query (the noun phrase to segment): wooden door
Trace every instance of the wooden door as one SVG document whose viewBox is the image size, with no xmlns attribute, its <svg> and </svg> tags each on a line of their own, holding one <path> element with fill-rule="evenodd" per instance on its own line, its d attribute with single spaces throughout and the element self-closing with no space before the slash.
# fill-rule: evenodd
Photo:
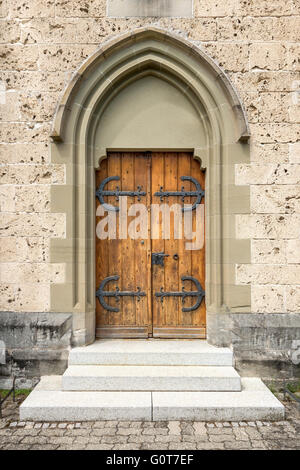
<svg viewBox="0 0 300 470">
<path fill-rule="evenodd" d="M 96 284 L 97 290 L 105 278 L 113 276 L 119 276 L 119 280 L 110 280 L 103 287 L 103 291 L 116 292 L 116 287 L 122 292 L 140 292 L 146 295 L 136 296 L 104 297 L 103 299 L 109 306 L 110 310 L 101 305 L 98 297 L 96 301 L 96 337 L 148 337 L 152 330 L 151 309 L 151 270 L 149 264 L 151 253 L 150 237 L 140 240 L 134 240 L 127 236 L 124 229 L 135 217 L 128 216 L 128 224 L 124 220 L 122 225 L 119 224 L 119 212 L 113 211 L 107 211 L 105 215 L 116 216 L 116 239 L 100 239 L 96 233 Z M 108 181 L 103 190 L 114 190 L 118 187 L 120 191 L 135 191 L 139 186 L 142 192 L 147 194 L 140 197 L 140 202 L 150 207 L 150 174 L 149 170 L 150 158 L 140 153 L 110 153 L 108 158 L 101 162 L 100 170 L 96 172 L 96 189 L 108 177 L 117 177 L 121 179 Z M 115 196 L 106 196 L 104 201 L 119 209 L 121 196 L 118 201 Z M 127 210 L 132 203 L 138 203 L 137 198 L 129 196 L 127 200 Z M 96 216 L 96 226 L 104 218 Z M 97 197 L 96 202 L 97 209 L 100 204 Z M 112 309 L 119 309 L 113 312 Z"/>
<path fill-rule="evenodd" d="M 164 266 L 152 264 L 152 299 L 153 321 L 153 337 L 160 337 L 205 338 L 205 303 L 204 298 L 196 310 L 192 309 L 197 297 L 187 297 L 182 304 L 183 297 L 173 293 L 181 293 L 183 289 L 187 292 L 197 290 L 196 281 L 198 281 L 204 290 L 205 276 L 205 249 L 204 245 L 199 250 L 192 250 L 186 249 L 186 244 L 192 242 L 184 237 L 184 230 L 181 238 L 177 239 L 175 231 L 177 225 L 178 231 L 178 220 L 179 212 L 176 219 L 171 212 L 170 221 L 170 233 L 158 239 L 152 239 L 152 252 L 162 252 L 167 256 L 164 256 Z M 153 203 L 165 203 L 170 207 L 175 204 L 180 205 L 180 209 L 186 204 L 195 203 L 196 197 L 185 197 L 183 202 L 181 196 L 175 195 L 161 198 L 154 193 L 173 192 L 182 192 L 182 187 L 188 192 L 196 190 L 193 183 L 188 180 L 182 181 L 183 176 L 193 177 L 201 186 L 204 191 L 205 176 L 200 167 L 199 162 L 195 160 L 190 153 L 179 153 L 163 153 L 155 154 L 152 159 L 152 186 L 151 191 Z M 157 230 L 161 235 L 163 218 L 152 220 L 152 231 Z M 189 211 L 193 230 L 196 231 L 196 210 Z M 167 296 L 157 296 L 162 292 L 172 294 Z M 186 276 L 195 280 L 181 280 Z M 204 204 L 204 197 L 201 197 L 201 204 Z"/>
<path fill-rule="evenodd" d="M 95 217 L 97 226 L 108 215 L 116 220 L 116 238 L 100 239 L 97 232 L 96 241 L 96 284 L 97 290 L 96 313 L 96 337 L 162 337 L 205 338 L 205 312 L 204 287 L 205 273 L 204 246 L 195 250 L 187 249 L 186 243 L 192 241 L 178 237 L 183 205 L 196 203 L 197 196 L 187 194 L 182 201 L 182 192 L 195 191 L 195 180 L 204 191 L 205 176 L 198 163 L 189 152 L 167 153 L 118 152 L 110 154 L 102 163 L 96 174 L 96 185 L 98 189 L 103 182 L 101 193 L 102 197 L 101 201 L 115 208 Z M 146 207 L 143 222 L 147 219 L 147 227 L 136 240 L 124 232 L 124 218 L 120 227 L 120 213 L 124 213 L 125 203 L 123 194 L 116 200 L 118 191 L 127 192 L 127 210 L 132 204 L 141 203 Z M 169 207 L 180 204 L 181 217 L 175 217 L 171 211 L 169 233 L 163 233 L 163 218 L 158 209 L 154 215 L 153 204 L 157 206 L 163 204 Z M 192 229 L 196 231 L 196 210 L 192 210 L 191 215 Z M 128 215 L 127 228 L 131 222 L 138 230 L 136 217 Z M 204 198 L 202 193 L 200 204 L 204 204 Z M 96 206 L 100 206 L 98 193 Z M 192 308 L 201 300 L 200 304 L 196 309 Z M 182 182 L 183 175 L 189 178 Z M 104 194 L 111 190 L 114 194 Z M 184 235 L 184 223 L 181 228 Z M 185 296 L 189 292 L 194 292 L 189 296 Z M 119 179 L 106 180 L 110 177 Z"/>
</svg>

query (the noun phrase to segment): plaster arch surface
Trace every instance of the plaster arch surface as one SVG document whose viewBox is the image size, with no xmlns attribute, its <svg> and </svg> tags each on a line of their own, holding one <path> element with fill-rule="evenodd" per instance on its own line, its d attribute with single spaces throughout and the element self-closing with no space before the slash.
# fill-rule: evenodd
<svg viewBox="0 0 300 470">
<path fill-rule="evenodd" d="M 250 286 L 236 286 L 235 281 L 235 263 L 250 262 L 249 240 L 237 240 L 235 236 L 235 214 L 249 212 L 249 188 L 234 186 L 234 165 L 249 161 L 249 148 L 247 142 L 249 135 L 248 123 L 241 103 L 234 89 L 222 71 L 211 59 L 193 45 L 166 32 L 151 28 L 145 28 L 120 37 L 99 50 L 82 65 L 67 88 L 58 106 L 53 125 L 51 150 L 52 162 L 66 163 L 66 185 L 52 187 L 52 212 L 66 212 L 66 239 L 51 239 L 51 262 L 66 263 L 66 283 L 51 285 L 51 310 L 58 312 L 73 312 L 74 344 L 87 344 L 93 341 L 95 333 L 95 267 L 94 262 L 95 206 L 94 195 L 95 191 L 94 172 L 108 150 L 191 150 L 206 171 L 206 289 L 208 340 L 215 344 L 219 343 L 216 326 L 222 313 L 246 312 L 250 310 Z M 156 123 L 153 119 L 159 108 L 162 112 Z M 140 113 L 141 120 L 134 120 L 135 113 Z M 176 110 L 182 110 L 182 116 L 176 116 Z M 160 106 L 154 101 L 159 99 Z"/>
</svg>

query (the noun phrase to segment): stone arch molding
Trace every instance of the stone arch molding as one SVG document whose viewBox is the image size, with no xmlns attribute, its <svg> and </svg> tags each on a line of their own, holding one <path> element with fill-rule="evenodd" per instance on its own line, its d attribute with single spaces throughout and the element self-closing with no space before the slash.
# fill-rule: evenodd
<svg viewBox="0 0 300 470">
<path fill-rule="evenodd" d="M 65 90 L 57 109 L 52 130 L 51 158 L 53 163 L 64 163 L 66 167 L 66 184 L 52 187 L 52 212 L 66 212 L 66 239 L 51 239 L 51 262 L 66 263 L 65 283 L 51 285 L 51 310 L 58 312 L 73 312 L 74 345 L 88 344 L 93 341 L 95 333 L 95 269 L 94 260 L 95 232 L 94 171 L 108 150 L 126 149 L 139 150 L 192 150 L 206 172 L 206 276 L 207 328 L 209 341 L 218 345 L 218 327 L 223 312 L 247 312 L 250 308 L 250 294 L 248 286 L 235 285 L 235 263 L 250 262 L 249 240 L 237 240 L 235 236 L 235 214 L 249 212 L 249 187 L 234 186 L 234 165 L 249 161 L 249 128 L 242 104 L 234 88 L 224 73 L 213 60 L 192 44 L 165 31 L 152 28 L 144 28 L 110 41 L 82 64 Z M 126 90 L 138 94 L 135 84 L 146 86 L 150 77 L 168 85 L 167 89 L 177 94 L 193 121 L 188 136 L 181 120 L 174 124 L 177 128 L 173 133 L 167 128 L 162 129 L 162 133 L 147 131 L 151 138 L 145 147 L 135 141 L 134 132 L 130 132 L 128 138 L 121 137 L 116 148 L 111 137 L 115 130 L 105 135 L 103 124 L 109 115 L 113 126 L 119 113 L 118 100 Z M 162 85 L 160 93 L 164 94 Z"/>
</svg>

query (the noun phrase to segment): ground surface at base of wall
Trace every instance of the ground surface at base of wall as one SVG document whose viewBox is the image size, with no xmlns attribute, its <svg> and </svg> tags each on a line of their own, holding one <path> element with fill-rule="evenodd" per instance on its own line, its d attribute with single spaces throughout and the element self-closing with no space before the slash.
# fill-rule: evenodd
<svg viewBox="0 0 300 470">
<path fill-rule="evenodd" d="M 0 388 L 9 388 L 10 382 L 10 376 L 15 375 L 17 388 L 29 388 L 35 384 L 42 375 L 62 374 L 67 366 L 69 351 L 71 346 L 72 326 L 72 315 L 60 313 L 28 313 L 0 312 L 0 338 L 4 343 L 6 350 L 5 364 L 0 364 Z"/>
<path fill-rule="evenodd" d="M 300 313 L 288 314 L 283 313 L 281 314 L 225 314 L 219 315 L 210 315 L 208 338 L 210 343 L 219 346 L 231 346 L 233 350 L 237 369 L 242 376 L 258 376 L 262 378 L 272 378 L 285 379 L 300 377 Z"/>
<path fill-rule="evenodd" d="M 300 314 L 223 314 L 211 315 L 210 328 L 208 332 L 208 341 L 217 346 L 228 346 L 233 348 L 236 368 L 242 376 L 257 376 L 267 379 L 290 379 L 300 377 Z M 0 312 L 0 322 L 1 340 L 5 342 L 6 348 L 6 363 L 0 366 L 0 388 L 6 388 L 13 373 L 17 378 L 17 388 L 26 388 L 32 386 L 38 379 L 42 375 L 62 374 L 67 367 L 68 355 L 71 347 L 72 333 L 72 315 L 59 313 L 28 313 Z"/>
</svg>

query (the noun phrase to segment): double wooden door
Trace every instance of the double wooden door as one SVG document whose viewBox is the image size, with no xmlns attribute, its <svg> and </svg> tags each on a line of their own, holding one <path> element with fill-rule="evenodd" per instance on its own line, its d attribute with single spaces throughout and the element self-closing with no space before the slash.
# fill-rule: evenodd
<svg viewBox="0 0 300 470">
<path fill-rule="evenodd" d="M 96 174 L 96 311 L 96 336 L 116 338 L 162 337 L 175 338 L 205 338 L 205 250 L 204 243 L 192 250 L 188 245 L 193 241 L 186 238 L 187 224 L 194 232 L 201 230 L 204 241 L 204 195 L 205 175 L 199 164 L 190 153 L 180 152 L 173 153 L 161 152 L 115 152 L 109 154 L 107 159 L 103 160 Z M 202 204 L 201 211 L 197 210 L 198 204 Z M 202 221 L 199 226 L 199 215 Z"/>
</svg>

